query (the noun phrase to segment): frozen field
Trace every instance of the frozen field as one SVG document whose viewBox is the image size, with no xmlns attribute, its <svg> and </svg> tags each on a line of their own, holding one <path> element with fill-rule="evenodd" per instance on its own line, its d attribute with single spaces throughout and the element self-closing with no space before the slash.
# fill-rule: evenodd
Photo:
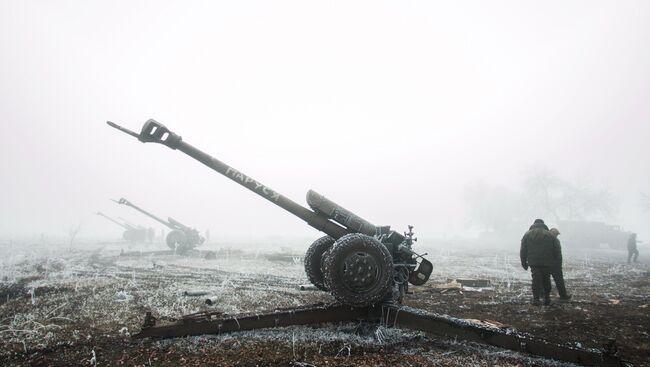
<svg viewBox="0 0 650 367">
<path fill-rule="evenodd" d="M 327 325 L 316 327 L 295 327 L 157 341 L 132 341 L 129 336 L 140 329 L 146 310 L 163 320 L 207 309 L 233 314 L 252 313 L 334 300 L 327 292 L 299 291 L 299 285 L 307 283 L 299 255 L 301 249 L 287 249 L 280 255 L 267 248 L 245 251 L 215 248 L 218 259 L 189 258 L 167 255 L 120 256 L 121 244 L 100 244 L 77 245 L 74 250 L 31 247 L 29 251 L 16 244 L 2 244 L 0 255 L 0 359 L 6 365 L 90 365 L 94 354 L 97 365 L 286 365 L 302 366 L 447 365 L 451 366 L 516 365 L 557 365 L 553 361 L 529 358 L 513 352 L 456 341 L 437 339 L 418 332 L 383 328 L 366 330 L 355 324 Z M 569 290 L 574 296 L 572 302 L 543 308 L 530 306 L 529 273 L 520 268 L 516 251 L 480 251 L 461 248 L 439 252 L 434 245 L 418 247 L 436 265 L 430 282 L 414 289 L 405 304 L 462 318 L 495 320 L 559 343 L 578 343 L 586 347 L 598 346 L 609 337 L 617 339 L 623 355 L 642 365 L 650 363 L 650 266 L 643 264 L 631 266 L 623 263 L 625 252 L 599 252 L 565 256 L 565 273 Z M 456 278 L 488 279 L 492 286 L 485 289 L 446 289 L 441 286 Z M 208 297 L 214 302 L 209 306 L 204 302 Z"/>
</svg>

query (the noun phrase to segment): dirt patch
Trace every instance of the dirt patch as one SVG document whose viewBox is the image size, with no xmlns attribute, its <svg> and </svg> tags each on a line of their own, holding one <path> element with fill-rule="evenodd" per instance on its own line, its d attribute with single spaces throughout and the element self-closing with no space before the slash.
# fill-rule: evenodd
<svg viewBox="0 0 650 367">
<path fill-rule="evenodd" d="M 21 297 L 22 298 L 28 297 L 28 293 L 27 289 L 24 284 L 14 283 L 7 284 L 0 284 L 0 305 L 1 305 L 7 302 L 11 299 L 17 298 Z"/>
</svg>

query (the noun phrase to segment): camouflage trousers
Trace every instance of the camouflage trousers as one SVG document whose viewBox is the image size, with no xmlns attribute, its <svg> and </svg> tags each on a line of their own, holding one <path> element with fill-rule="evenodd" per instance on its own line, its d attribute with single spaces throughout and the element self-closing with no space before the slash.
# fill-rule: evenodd
<svg viewBox="0 0 650 367">
<path fill-rule="evenodd" d="M 631 260 L 636 263 L 639 255 L 639 253 L 637 249 L 633 249 L 635 250 L 628 250 L 628 261 L 627 259 L 628 264 L 631 263 Z"/>
<path fill-rule="evenodd" d="M 556 286 L 558 293 L 561 298 L 567 298 L 568 294 L 566 290 L 565 282 L 564 282 L 562 266 L 557 266 L 551 267 L 551 275 Z M 550 287 L 548 291 L 550 294 Z"/>
<path fill-rule="evenodd" d="M 550 281 L 551 271 L 552 267 L 546 266 L 531 266 L 532 285 L 532 289 L 533 297 L 536 301 L 543 297 L 545 301 L 550 301 L 551 279 Z"/>
</svg>

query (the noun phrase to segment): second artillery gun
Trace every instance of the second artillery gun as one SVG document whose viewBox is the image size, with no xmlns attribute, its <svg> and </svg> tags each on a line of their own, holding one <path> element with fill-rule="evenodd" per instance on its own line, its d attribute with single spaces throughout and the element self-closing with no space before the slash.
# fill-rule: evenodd
<svg viewBox="0 0 650 367">
<path fill-rule="evenodd" d="M 121 223 L 114 219 L 108 216 L 101 212 L 97 212 L 96 214 L 103 217 L 125 229 L 122 236 L 123 239 L 131 243 L 141 242 L 145 242 L 148 237 L 148 230 L 140 226 L 135 226 L 131 224 L 127 223 Z"/>
<path fill-rule="evenodd" d="M 305 270 L 310 281 L 321 290 L 329 290 L 337 301 L 347 305 L 360 306 L 370 305 L 389 300 L 400 302 L 407 291 L 409 283 L 415 285 L 422 285 L 427 281 L 433 269 L 433 264 L 412 250 L 412 246 L 416 240 L 413 236 L 412 227 L 404 234 L 391 230 L 389 226 L 376 226 L 312 190 L 307 193 L 307 202 L 311 209 L 307 209 L 248 176 L 183 141 L 181 137 L 154 120 L 147 120 L 139 134 L 111 122 L 106 122 L 111 126 L 135 137 L 142 142 L 151 142 L 163 144 L 170 148 L 184 153 L 305 221 L 310 226 L 327 234 L 312 243 L 305 256 Z M 120 203 L 129 205 L 153 217 L 121 198 Z"/>
<path fill-rule="evenodd" d="M 165 241 L 167 245 L 170 249 L 174 250 L 179 254 L 183 254 L 202 244 L 205 240 L 196 229 L 187 226 L 170 217 L 166 221 L 140 208 L 124 198 L 120 198 L 119 200 L 112 200 L 119 204 L 128 206 L 146 215 L 168 227 L 172 231 L 167 234 Z"/>
</svg>

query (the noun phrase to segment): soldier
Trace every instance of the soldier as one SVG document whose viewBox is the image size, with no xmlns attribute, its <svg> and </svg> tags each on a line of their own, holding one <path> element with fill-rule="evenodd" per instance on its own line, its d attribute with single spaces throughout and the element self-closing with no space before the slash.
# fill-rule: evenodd
<svg viewBox="0 0 650 367">
<path fill-rule="evenodd" d="M 555 240 L 542 219 L 536 219 L 531 227 L 524 235 L 521 241 L 520 256 L 522 266 L 526 271 L 530 265 L 532 280 L 532 288 L 533 298 L 531 302 L 534 305 L 541 305 L 540 297 L 544 297 L 544 305 L 550 305 L 550 291 L 551 287 L 550 278 L 551 269 L 555 262 L 554 246 Z"/>
<path fill-rule="evenodd" d="M 558 237 L 560 233 L 557 228 L 551 228 L 549 232 L 555 238 L 554 245 L 554 257 L 555 263 L 551 269 L 551 275 L 558 291 L 559 296 L 561 301 L 567 301 L 571 299 L 571 295 L 567 293 L 563 276 L 562 261 L 562 254 L 561 245 Z"/>
<path fill-rule="evenodd" d="M 636 233 L 631 233 L 629 237 L 627 245 L 628 253 L 628 261 L 627 259 L 628 264 L 630 264 L 633 257 L 633 262 L 637 262 L 638 257 L 639 253 L 637 248 L 637 244 Z"/>
</svg>

